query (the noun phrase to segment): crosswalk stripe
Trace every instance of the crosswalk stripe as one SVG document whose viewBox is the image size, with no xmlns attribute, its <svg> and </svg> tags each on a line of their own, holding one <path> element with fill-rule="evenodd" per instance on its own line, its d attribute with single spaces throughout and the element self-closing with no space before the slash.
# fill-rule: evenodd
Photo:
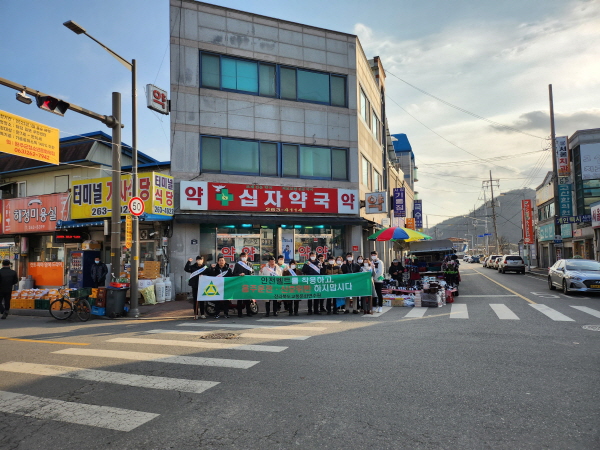
<svg viewBox="0 0 600 450">
<path fill-rule="evenodd" d="M 408 318 L 420 318 L 424 316 L 428 309 L 429 308 L 413 308 L 403 317 Z"/>
<path fill-rule="evenodd" d="M 382 307 L 382 311 L 381 313 L 377 313 L 375 312 L 372 314 L 365 314 L 361 317 L 366 318 L 377 318 L 392 309 L 392 307 L 390 307 L 384 306 L 386 307 Z"/>
<path fill-rule="evenodd" d="M 591 308 L 580 306 L 572 306 L 571 304 L 571 307 L 578 310 L 591 315 L 595 317 L 600 318 L 600 311 L 595 310 Z"/>
<path fill-rule="evenodd" d="M 334 324 L 341 323 L 341 320 L 336 320 L 302 319 L 281 319 L 258 319 L 259 322 L 269 322 L 273 323 L 282 322 L 307 323 L 305 324 L 314 323 L 321 323 Z"/>
<path fill-rule="evenodd" d="M 574 320 L 563 314 L 545 305 L 541 304 L 531 304 L 530 306 L 537 310 L 551 319 L 555 321 L 574 321 Z"/>
<path fill-rule="evenodd" d="M 272 339 L 289 340 L 305 340 L 311 337 L 306 335 L 297 335 L 275 334 L 270 334 L 248 333 L 243 332 L 239 334 L 239 337 L 244 338 Z M 146 333 L 153 334 L 174 334 L 193 335 L 200 336 L 214 333 L 211 331 L 200 331 L 178 330 L 156 329 L 146 331 Z"/>
<path fill-rule="evenodd" d="M 279 326 L 269 326 L 254 324 L 256 325 L 244 324 L 246 325 L 228 324 L 204 323 L 189 322 L 185 322 L 177 325 L 183 327 L 189 326 L 190 327 L 204 327 L 219 328 L 242 329 L 278 329 L 294 331 L 297 330 L 308 331 L 306 330 L 319 331 L 323 331 L 327 329 L 326 327 L 304 327 L 293 325 L 287 326 L 283 325 Z"/>
<path fill-rule="evenodd" d="M 451 310 L 450 318 L 461 319 L 467 319 L 469 318 L 467 306 L 466 304 L 462 304 L 452 303 Z"/>
<path fill-rule="evenodd" d="M 174 340 L 152 339 L 136 338 L 113 338 L 105 342 L 124 343 L 151 345 L 176 346 L 198 348 L 223 349 L 259 351 L 266 352 L 280 352 L 285 350 L 289 347 L 281 346 L 259 345 L 249 345 L 222 343 Z"/>
<path fill-rule="evenodd" d="M 130 431 L 159 416 L 159 414 L 149 413 L 126 409 L 70 402 L 4 391 L 0 391 L 0 411 L 6 413 L 46 420 L 51 420 L 103 428 L 119 431 Z"/>
<path fill-rule="evenodd" d="M 53 353 L 58 354 L 98 357 L 143 361 L 149 361 L 163 363 L 217 367 L 247 369 L 259 363 L 259 361 L 254 361 L 227 359 L 186 356 L 150 353 L 108 350 L 73 348 L 69 348 L 53 352 Z"/>
<path fill-rule="evenodd" d="M 201 393 L 219 384 L 219 382 L 183 379 L 164 377 L 140 375 L 64 366 L 39 364 L 15 362 L 0 363 L 0 371 L 45 376 L 51 376 L 88 381 L 101 382 L 130 386 L 195 393 Z"/>
<path fill-rule="evenodd" d="M 518 316 L 513 312 L 504 304 L 489 304 L 489 305 L 497 315 L 499 319 L 506 320 L 520 320 Z"/>
</svg>

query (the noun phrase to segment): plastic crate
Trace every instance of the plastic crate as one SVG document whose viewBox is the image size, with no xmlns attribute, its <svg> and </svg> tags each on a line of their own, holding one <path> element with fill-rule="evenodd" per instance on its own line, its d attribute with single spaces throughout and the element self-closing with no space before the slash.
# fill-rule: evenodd
<svg viewBox="0 0 600 450">
<path fill-rule="evenodd" d="M 41 299 L 35 299 L 34 302 L 34 307 L 37 311 L 39 309 L 48 310 L 50 305 L 50 301 L 49 300 Z"/>
<path fill-rule="evenodd" d="M 104 298 L 97 298 L 95 299 L 93 304 L 90 302 L 91 305 L 103 308 L 106 306 L 106 299 Z M 91 298 L 88 300 L 92 300 Z"/>
<path fill-rule="evenodd" d="M 78 289 L 69 291 L 69 294 L 70 298 L 79 298 L 88 297 L 91 293 L 91 288 L 82 288 Z"/>
<path fill-rule="evenodd" d="M 24 299 L 23 301 L 22 299 L 21 309 L 35 309 L 35 300 L 33 299 Z"/>
<path fill-rule="evenodd" d="M 92 306 L 91 314 L 93 315 L 102 316 L 106 315 L 106 309 L 103 307 Z"/>
<path fill-rule="evenodd" d="M 106 287 L 101 287 L 103 288 L 98 288 L 97 297 L 95 297 L 101 300 L 106 300 L 107 291 Z"/>
</svg>

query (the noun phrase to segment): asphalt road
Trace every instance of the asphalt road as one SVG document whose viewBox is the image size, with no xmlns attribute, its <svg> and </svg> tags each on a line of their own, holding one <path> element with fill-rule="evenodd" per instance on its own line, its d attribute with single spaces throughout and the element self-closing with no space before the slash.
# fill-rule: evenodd
<svg viewBox="0 0 600 450">
<path fill-rule="evenodd" d="M 415 308 L 391 308 L 379 317 L 346 316 L 299 316 L 308 323 L 284 322 L 287 316 L 266 320 L 254 318 L 202 321 L 138 321 L 128 320 L 61 323 L 50 318 L 10 316 L 0 327 L 0 344 L 0 449 L 46 449 L 314 449 L 600 449 L 600 332 L 583 329 L 583 325 L 600 325 L 600 297 L 566 296 L 548 289 L 544 279 L 530 275 L 500 274 L 477 265 L 463 265 L 461 293 L 454 305 L 427 309 L 422 317 L 404 317 Z M 237 339 L 200 339 L 200 331 L 237 333 Z M 211 343 L 220 348 L 196 347 Z"/>
</svg>

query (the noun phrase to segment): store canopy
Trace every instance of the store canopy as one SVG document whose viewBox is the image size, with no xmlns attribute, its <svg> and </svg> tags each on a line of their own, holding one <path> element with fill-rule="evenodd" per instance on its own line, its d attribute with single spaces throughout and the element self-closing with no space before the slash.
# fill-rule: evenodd
<svg viewBox="0 0 600 450">
<path fill-rule="evenodd" d="M 61 230 L 78 228 L 89 227 L 100 227 L 104 225 L 104 220 L 95 221 L 79 222 L 74 220 L 66 221 L 62 221 L 58 220 L 56 228 Z M 145 213 L 140 216 L 140 221 L 145 222 L 161 221 L 165 221 L 172 220 L 172 216 L 164 216 L 160 215 L 148 214 Z M 121 223 L 125 223 L 125 219 L 121 219 Z M 111 218 L 106 218 L 107 221 L 111 222 Z"/>
<path fill-rule="evenodd" d="M 433 252 L 454 253 L 455 251 L 452 241 L 446 239 L 444 240 L 421 241 L 411 242 L 410 245 L 410 250 L 411 254 L 426 252 Z"/>
<path fill-rule="evenodd" d="M 328 225 L 332 226 L 355 225 L 367 226 L 371 223 L 363 218 L 355 216 L 350 216 L 346 217 L 340 216 L 326 216 L 321 217 L 317 216 L 279 215 L 278 216 L 245 214 L 235 215 L 216 215 L 188 214 L 175 215 L 175 221 L 179 223 L 214 224 L 225 224 L 229 225 L 248 224 L 273 225 L 291 224 L 292 225 Z"/>
</svg>

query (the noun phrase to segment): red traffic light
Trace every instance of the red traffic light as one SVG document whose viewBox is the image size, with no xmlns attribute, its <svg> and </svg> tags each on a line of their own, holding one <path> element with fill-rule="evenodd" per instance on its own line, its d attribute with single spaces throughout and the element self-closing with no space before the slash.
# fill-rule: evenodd
<svg viewBox="0 0 600 450">
<path fill-rule="evenodd" d="M 37 97 L 36 101 L 39 108 L 58 115 L 64 116 L 65 112 L 69 109 L 69 104 L 61 100 L 48 96 L 42 97 Z"/>
</svg>

